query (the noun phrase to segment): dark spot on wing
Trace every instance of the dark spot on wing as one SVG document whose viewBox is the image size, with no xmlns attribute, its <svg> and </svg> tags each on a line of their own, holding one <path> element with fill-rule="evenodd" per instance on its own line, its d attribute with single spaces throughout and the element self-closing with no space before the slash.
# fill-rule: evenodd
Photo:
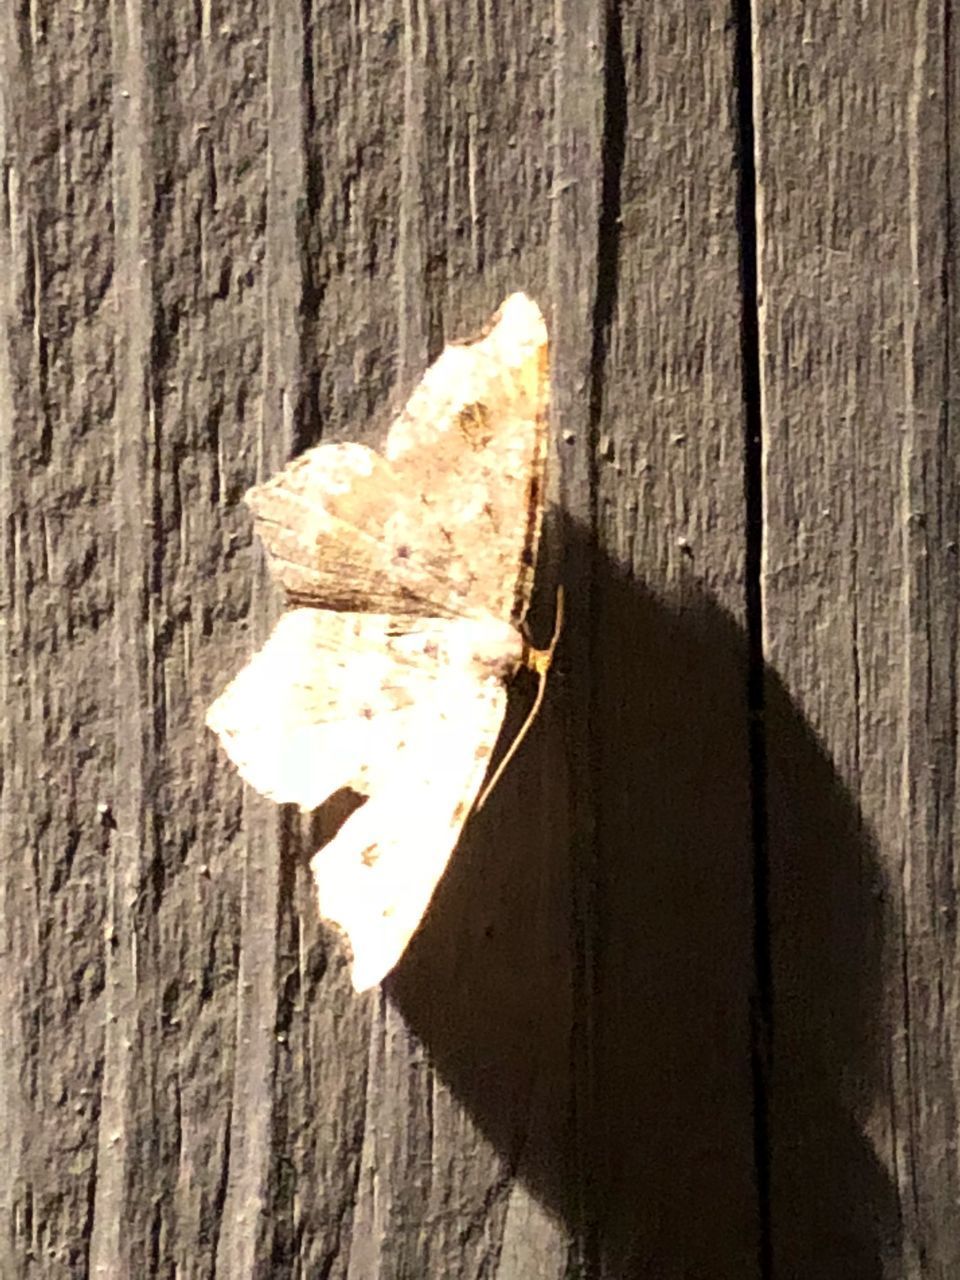
<svg viewBox="0 0 960 1280">
<path fill-rule="evenodd" d="M 406 560 L 410 557 L 411 551 L 410 546 L 402 544 L 396 548 L 395 555 L 395 559 L 402 560 Z"/>
<path fill-rule="evenodd" d="M 493 433 L 490 427 L 490 418 L 489 411 L 485 405 L 476 401 L 460 410 L 457 420 L 457 426 L 468 445 L 475 451 L 479 451 L 487 447 L 493 439 Z"/>
</svg>

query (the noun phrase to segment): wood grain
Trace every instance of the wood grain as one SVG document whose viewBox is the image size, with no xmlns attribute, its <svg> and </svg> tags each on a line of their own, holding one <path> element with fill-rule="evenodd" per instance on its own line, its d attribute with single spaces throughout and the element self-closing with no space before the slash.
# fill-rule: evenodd
<svg viewBox="0 0 960 1280">
<path fill-rule="evenodd" d="M 757 26 L 764 472 L 764 601 L 767 656 L 773 1032 L 771 1075 L 771 1228 L 775 1273 L 948 1277 L 957 1271 L 955 846 L 958 472 L 952 425 L 953 367 L 949 193 L 950 98 L 944 9 L 922 3 L 877 7 L 866 24 L 830 7 L 786 6 Z"/>
<path fill-rule="evenodd" d="M 602 1275 L 758 1275 L 759 1228 L 754 1169 L 749 1011 L 753 985 L 751 808 L 746 726 L 744 431 L 734 99 L 734 33 L 720 7 L 666 4 L 623 15 L 607 37 L 607 163 L 618 167 L 605 184 L 601 275 L 590 389 L 597 587 L 592 623 L 598 810 L 596 1125 L 598 1229 Z"/>
<path fill-rule="evenodd" d="M 112 560 L 114 463 L 109 426 L 114 394 L 114 356 L 107 305 L 113 270 L 110 225 L 111 150 L 108 17 L 105 6 L 92 6 L 85 15 L 5 9 L 2 21 L 3 99 L 3 334 L 0 391 L 3 418 L 0 493 L 3 529 L 3 733 L 2 876 L 3 1036 L 2 1138 L 10 1161 L 4 1185 L 1 1260 L 9 1274 L 81 1274 L 86 1264 L 97 1172 L 107 937 L 108 839 L 96 805 L 111 801 L 113 692 L 109 675 L 116 601 Z M 85 54 L 60 65 L 59 45 L 73 38 Z"/>
<path fill-rule="evenodd" d="M 956 683 L 958 623 L 952 123 L 957 58 L 950 6 L 734 5 L 525 3 L 117 4 L 38 1 L 0 11 L 0 691 L 1 695 L 0 1132 L 10 1167 L 0 1192 L 0 1276 L 607 1277 L 953 1276 L 957 1272 Z M 280 607 L 240 500 L 246 488 L 322 437 L 379 443 L 390 416 L 447 338 L 470 332 L 515 288 L 527 289 L 549 314 L 553 364 L 552 513 L 531 626 L 543 641 L 562 579 L 570 617 L 545 716 L 460 845 L 423 928 L 382 992 L 353 997 L 340 943 L 317 919 L 307 865 L 330 814 L 304 821 L 245 792 L 201 725 L 207 703 L 264 638 Z M 527 706 L 520 687 L 507 735 Z"/>
</svg>

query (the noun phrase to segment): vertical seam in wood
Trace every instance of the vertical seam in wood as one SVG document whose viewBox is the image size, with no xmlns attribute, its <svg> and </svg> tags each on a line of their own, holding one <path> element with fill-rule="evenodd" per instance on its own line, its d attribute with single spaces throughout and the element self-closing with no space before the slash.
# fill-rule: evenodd
<svg viewBox="0 0 960 1280">
<path fill-rule="evenodd" d="M 918 316 L 915 293 L 905 289 L 902 325 L 904 359 L 903 414 L 900 462 L 901 617 L 904 647 L 901 683 L 900 836 L 900 977 L 903 1005 L 903 1057 L 905 1080 L 904 1122 L 908 1136 L 905 1165 L 897 1188 L 901 1205 L 906 1193 L 915 1232 L 919 1236 L 921 1261 L 926 1262 L 922 1229 L 917 1230 L 922 1220 L 921 1196 L 916 1157 L 923 1147 L 919 1109 L 922 1084 L 922 1044 L 919 1059 L 915 1062 L 913 958 L 909 914 L 912 898 L 909 881 L 913 871 L 913 839 L 911 801 L 914 782 L 911 770 L 911 680 L 916 648 L 911 615 L 911 601 L 916 579 L 911 569 L 912 538 L 911 501 L 911 460 L 916 441 L 916 403 L 915 366 Z M 911 80 L 906 92 L 905 139 L 908 202 L 907 231 L 911 281 L 917 289 L 921 270 L 918 236 L 920 220 L 918 158 L 913 151 L 919 140 L 917 87 L 923 82 L 917 64 L 923 42 L 918 38 L 924 16 L 918 14 Z M 921 990 L 916 1020 L 923 1026 L 923 995 Z"/>
<path fill-rule="evenodd" d="M 754 72 L 754 21 L 751 0 L 734 0 L 738 173 L 737 206 L 741 302 L 741 353 L 745 435 L 744 474 L 746 516 L 745 599 L 748 662 L 747 683 L 748 741 L 751 802 L 751 836 L 753 871 L 753 941 L 754 987 L 751 1005 L 751 1055 L 754 1155 L 759 1221 L 759 1271 L 764 1280 L 773 1275 L 770 1204 L 769 1081 L 773 1028 L 772 969 L 770 947 L 768 835 L 762 566 L 764 527 L 762 386 L 760 353 L 758 233 Z"/>
<path fill-rule="evenodd" d="M 621 194 L 626 137 L 627 99 L 622 30 L 621 0 L 609 0 L 605 38 L 601 197 L 597 239 L 597 266 L 593 321 L 590 398 L 590 493 L 592 525 L 596 527 L 599 478 L 596 446 L 603 409 L 603 397 L 610 330 L 617 299 L 619 269 Z"/>
<path fill-rule="evenodd" d="M 18 600 L 22 591 L 16 555 L 17 538 L 13 488 L 15 409 L 10 345 L 17 314 L 16 192 L 18 175 L 13 111 L 10 102 L 17 90 L 20 70 L 12 15 L 8 5 L 0 29 L 0 260 L 7 265 L 0 288 L 0 535 L 3 539 L 0 566 L 0 616 L 3 625 L 0 641 L 0 695 L 7 710 L 0 725 L 0 846 L 6 851 L 4 875 L 0 879 L 0 1024 L 4 1029 L 4 1051 L 0 1056 L 0 1132 L 4 1132 L 8 1149 L 6 1176 L 0 1198 L 0 1266 L 9 1265 L 12 1272 L 16 1208 L 20 1194 L 27 1109 L 23 1095 L 22 1075 L 28 1068 L 23 1042 L 22 1014 L 17 1007 L 12 970 L 17 961 L 17 894 L 11 856 L 13 828 L 17 820 L 10 798 L 15 785 L 13 722 L 11 692 L 13 647 L 20 623 Z"/>
<path fill-rule="evenodd" d="M 959 367 L 954 347 L 955 339 L 952 305 L 955 300 L 955 276 L 956 268 L 954 203 L 952 133 L 954 95 L 952 79 L 959 65 L 951 3 L 944 4 L 943 19 L 944 72 L 943 76 L 944 224 L 944 250 L 940 284 L 944 332 L 940 434 L 943 474 L 951 475 L 950 465 L 954 408 L 957 401 L 954 372 Z M 954 775 L 956 779 L 958 756 L 958 700 L 957 681 L 960 653 L 954 645 L 949 704 L 949 759 L 954 762 Z M 957 555 L 957 517 L 958 477 L 954 474 L 953 484 L 941 501 L 947 504 L 947 510 L 939 516 L 940 528 L 946 530 L 947 550 Z M 957 607 L 960 603 L 956 595 L 952 631 L 956 639 L 958 622 Z"/>
<path fill-rule="evenodd" d="M 557 480 L 548 483 L 562 512 L 563 578 L 569 585 L 570 611 L 562 659 L 571 672 L 562 711 L 567 762 L 571 913 L 571 1072 L 568 1112 L 571 1157 L 567 1166 L 570 1183 L 571 1270 L 585 1277 L 599 1274 L 599 1246 L 591 1141 L 594 1079 L 595 921 L 597 902 L 596 757 L 593 661 L 596 650 L 594 593 L 597 493 L 594 438 L 597 416 L 596 377 L 590 363 L 597 357 L 597 340 L 557 305 L 560 297 L 593 300 L 593 324 L 605 317 L 598 301 L 598 260 L 588 248 L 603 222 L 600 206 L 602 176 L 596 186 L 591 175 L 599 174 L 603 124 L 603 7 L 576 6 L 571 0 L 555 0 L 554 131 L 552 140 L 557 198 L 551 201 L 550 253 L 551 329 L 551 418 L 556 435 L 551 454 Z M 572 243 L 584 243 L 584 253 L 570 253 Z M 548 519 L 544 538 L 545 550 L 551 544 Z"/>
<path fill-rule="evenodd" d="M 317 364 L 319 314 L 325 291 L 325 282 L 321 277 L 313 231 L 321 216 L 323 181 L 322 159 L 313 145 L 319 131 L 314 83 L 316 72 L 314 54 L 315 19 L 311 0 L 302 0 L 300 21 L 302 37 L 301 61 L 302 121 L 300 147 L 303 169 L 303 194 L 298 199 L 295 235 L 300 257 L 300 281 L 301 285 L 299 367 L 302 386 L 294 414 L 292 450 L 295 455 L 316 442 L 316 428 L 319 423 L 322 432 L 319 398 L 319 378 Z"/>
<path fill-rule="evenodd" d="M 230 1277 L 259 1274 L 281 1255 L 293 1210 L 287 1184 L 277 1178 L 283 1103 L 277 1103 L 277 1028 L 284 1016 L 285 995 L 278 984 L 281 915 L 288 905 L 281 901 L 281 865 L 291 857 L 289 824 L 280 821 L 271 803 L 251 796 L 245 801 L 244 862 L 240 928 L 241 945 L 236 994 L 235 1050 L 228 1136 L 229 1158 L 224 1177 L 220 1231 L 215 1254 L 215 1275 Z M 303 7 L 271 1 L 268 7 L 266 213 L 263 313 L 262 393 L 257 428 L 258 475 L 268 474 L 289 457 L 295 444 L 302 403 L 300 374 L 302 299 L 302 262 L 296 211 L 304 189 L 304 52 Z M 272 593 L 261 561 L 252 589 L 251 614 L 260 633 L 273 618 Z"/>
<path fill-rule="evenodd" d="M 949 429 L 950 410 L 953 403 L 951 394 L 952 346 L 953 332 L 951 302 L 953 275 L 955 267 L 955 223 L 953 201 L 953 161 L 951 124 L 954 99 L 952 88 L 952 76 L 955 72 L 957 51 L 954 46 L 954 27 L 952 17 L 952 3 L 946 2 L 943 9 L 944 55 L 943 93 L 944 97 L 943 121 L 944 133 L 943 139 L 945 199 L 944 206 L 945 237 L 941 289 L 944 328 L 943 373 L 945 428 Z"/>
<path fill-rule="evenodd" d="M 427 357 L 429 324 L 425 294 L 424 242 L 423 147 L 424 110 L 423 60 L 421 24 L 423 16 L 418 0 L 403 0 L 404 36 L 404 98 L 401 159 L 401 184 L 398 215 L 398 245 L 396 258 L 398 318 L 398 355 L 395 393 L 401 403 L 409 393 Z"/>
<path fill-rule="evenodd" d="M 592 538 L 597 536 L 599 517 L 599 483 L 598 445 L 603 418 L 610 335 L 617 304 L 620 262 L 622 185 L 627 131 L 627 86 L 623 44 L 622 0 L 607 0 L 597 35 L 603 46 L 599 209 L 596 226 L 596 262 L 591 327 L 590 369 L 586 451 L 587 517 Z M 577 914 L 578 983 L 584 1012 L 578 1065 L 583 1077 L 576 1096 L 586 1113 L 579 1117 L 578 1130 L 593 1125 L 596 1038 L 593 1009 L 596 998 L 596 948 L 599 923 L 597 899 L 598 884 L 596 867 L 580 871 L 580 902 Z M 601 1275 L 604 1269 L 600 1230 L 601 1208 L 591 1174 L 581 1212 L 581 1259 L 585 1276 Z M 590 677 L 587 693 L 589 761 L 592 797 L 598 795 L 599 769 L 597 758 L 599 721 L 596 704 L 597 683 Z M 590 633 L 586 641 L 591 658 L 598 652 L 599 640 L 596 631 L 596 608 L 589 607 Z M 593 814 L 595 849 L 602 847 L 599 812 Z M 594 577 L 588 587 L 593 592 Z"/>
<path fill-rule="evenodd" d="M 114 568 L 116 599 L 113 634 L 113 699 L 116 737 L 123 740 L 123 767 L 116 756 L 111 801 L 118 828 L 104 846 L 110 853 L 104 945 L 104 1033 L 94 1192 L 89 1212 L 88 1270 L 92 1276 L 121 1274 L 140 1250 L 151 1251 L 150 1230 L 140 1239 L 132 1226 L 129 1179 L 139 1157 L 155 1136 L 146 1124 L 142 1135 L 129 1123 L 137 1100 L 151 1093 L 153 1053 L 151 1013 L 137 1011 L 151 976 L 140 965 L 148 944 L 141 931 L 155 901 L 144 911 L 144 900 L 158 854 L 153 796 L 153 773 L 159 736 L 153 601 L 157 588 L 157 411 L 151 372 L 156 341 L 153 273 L 147 261 L 150 236 L 149 193 L 154 176 L 145 137 L 151 117 L 150 28 L 141 4 L 111 4 L 112 59 L 119 90 L 113 101 L 112 181 L 116 298 L 116 403 L 114 415 Z"/>
</svg>

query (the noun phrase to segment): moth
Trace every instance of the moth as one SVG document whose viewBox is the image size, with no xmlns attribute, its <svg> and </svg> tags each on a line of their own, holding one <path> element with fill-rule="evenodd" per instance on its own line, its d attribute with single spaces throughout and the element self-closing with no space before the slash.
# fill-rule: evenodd
<svg viewBox="0 0 960 1280">
<path fill-rule="evenodd" d="M 508 683 L 522 666 L 540 675 L 536 713 L 553 650 L 531 649 L 521 630 L 531 596 L 544 504 L 548 398 L 548 342 L 544 318 L 532 299 L 517 292 L 507 298 L 480 336 L 445 346 L 389 429 L 382 454 L 358 443 L 320 444 L 246 495 L 259 536 L 290 604 L 266 643 L 211 706 L 206 719 L 244 779 L 265 796 L 310 811 L 344 788 L 361 802 L 311 861 L 321 914 L 346 932 L 352 952 L 352 981 L 358 992 L 375 985 L 394 967 L 421 921 L 482 786 L 505 713 Z"/>
</svg>

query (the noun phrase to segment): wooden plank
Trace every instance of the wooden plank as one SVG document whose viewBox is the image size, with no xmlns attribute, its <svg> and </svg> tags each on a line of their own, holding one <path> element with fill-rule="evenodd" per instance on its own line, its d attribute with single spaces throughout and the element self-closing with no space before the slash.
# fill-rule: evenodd
<svg viewBox="0 0 960 1280">
<path fill-rule="evenodd" d="M 113 64 L 124 91 L 114 100 L 112 188 L 115 234 L 113 268 L 124 297 L 123 318 L 112 337 L 116 422 L 123 424 L 114 441 L 113 507 L 115 592 L 109 655 L 113 668 L 113 726 L 124 725 L 123 743 L 114 739 L 115 765 L 109 799 L 104 940 L 104 1037 L 100 1067 L 99 1109 L 88 1262 L 91 1275 L 106 1276 L 148 1266 L 151 1220 L 133 1184 L 138 1163 L 158 1173 L 155 1118 L 144 1101 L 156 1092 L 158 1059 L 155 916 L 146 889 L 160 855 L 152 783 L 157 762 L 154 749 L 164 710 L 157 702 L 155 633 L 147 622 L 154 610 L 156 582 L 151 572 L 159 500 L 156 470 L 159 421 L 151 368 L 153 271 L 149 203 L 144 198 L 153 177 L 142 140 L 153 110 L 140 8 L 136 3 L 122 16 L 112 12 Z"/>
<path fill-rule="evenodd" d="M 263 1258 L 275 1255 L 290 1228 L 285 1215 L 271 1212 L 278 1172 L 275 1159 L 275 1080 L 277 1071 L 279 1004 L 281 865 L 290 855 L 283 826 L 279 843 L 276 808 L 247 792 L 244 796 L 243 873 L 236 1019 L 236 1051 L 230 1111 L 229 1160 L 216 1253 L 217 1274 L 251 1276 L 263 1268 Z M 258 480 L 281 467 L 292 452 L 301 394 L 299 341 L 295 319 L 304 293 L 297 236 L 296 201 L 303 189 L 302 137 L 305 125 L 302 107 L 303 16 L 296 7 L 272 2 L 268 7 L 266 74 L 267 146 L 263 280 L 262 399 L 255 424 Z M 253 579 L 249 615 L 257 637 L 264 639 L 276 614 L 276 601 L 261 560 Z"/>
<path fill-rule="evenodd" d="M 96 1173 L 105 960 L 106 834 L 96 807 L 107 800 L 113 755 L 109 641 L 115 599 L 111 558 L 113 462 L 108 424 L 113 400 L 112 352 L 104 321 L 112 270 L 110 235 L 109 15 L 105 5 L 93 5 L 81 16 L 61 10 L 5 8 L 0 20 L 2 199 L 0 246 L 3 262 L 0 376 L 0 505 L 3 531 L 2 808 L 3 887 L 0 908 L 3 1040 L 0 1122 L 9 1164 L 0 1210 L 0 1257 L 8 1274 L 84 1275 Z M 58 52 L 68 32 L 84 54 L 61 63 Z"/>
<path fill-rule="evenodd" d="M 362 1063 L 339 1065 L 345 1082 L 361 1078 L 365 1085 L 351 1234 L 343 1240 L 341 1262 L 350 1278 L 380 1274 L 517 1276 L 535 1241 L 543 1276 L 564 1275 L 571 1231 L 562 1221 L 568 1081 L 569 1000 L 564 941 L 568 912 L 564 860 L 551 859 L 554 822 L 540 820 L 545 784 L 541 742 L 531 744 L 463 841 L 423 929 L 382 996 L 369 999 L 370 1045 Z M 325 167 L 336 148 L 346 152 L 351 185 L 348 223 L 338 189 L 316 209 L 313 234 L 317 244 L 338 235 L 349 270 L 328 276 L 318 328 L 337 333 L 344 315 L 358 317 L 347 360 L 325 363 L 326 397 L 319 412 L 326 433 L 372 438 L 443 342 L 477 327 L 510 289 L 524 287 L 544 299 L 552 54 L 540 37 L 551 16 L 546 6 L 461 7 L 409 3 L 355 32 L 347 65 L 356 78 L 356 93 L 343 96 L 347 117 L 319 117 L 310 145 L 311 163 Z M 371 243 L 383 246 L 370 273 L 356 270 Z M 528 1208 L 531 1182 L 547 1207 L 539 1216 Z M 369 407 L 348 419 L 343 408 L 352 401 Z M 334 23 L 323 27 L 325 41 L 341 38 Z M 318 51 L 313 63 L 319 72 L 330 60 Z M 530 1228 L 518 1242 L 518 1219 Z M 371 139 L 362 154 L 357 139 Z"/>
<path fill-rule="evenodd" d="M 570 1080 L 569 1162 L 572 1178 L 564 1209 L 574 1231 L 576 1271 L 595 1275 L 602 1266 L 600 1207 L 595 1191 L 599 1102 L 594 1054 L 597 1031 L 598 866 L 603 853 L 598 841 L 594 644 L 593 619 L 596 606 L 596 478 L 590 386 L 595 344 L 593 316 L 600 285 L 601 224 L 606 144 L 604 111 L 608 79 L 606 36 L 611 13 L 563 2 L 557 8 L 556 87 L 550 256 L 552 386 L 551 391 L 552 443 L 549 497 L 558 514 L 545 527 L 545 556 L 560 562 L 550 576 L 562 582 L 568 603 L 559 698 L 555 695 L 546 724 L 549 740 L 562 744 L 563 767 L 556 779 L 557 802 L 566 805 L 566 823 L 554 845 L 569 850 L 571 903 L 572 1017 L 569 1042 Z"/>
<path fill-rule="evenodd" d="M 592 622 L 598 831 L 595 1187 L 602 1275 L 746 1277 L 759 1274 L 758 1204 L 754 1175 L 749 1011 L 753 982 L 751 882 L 752 860 L 746 702 L 744 445 L 734 98 L 735 35 L 724 6 L 670 3 L 622 9 L 607 42 L 607 160 L 591 384 L 589 457 L 595 474 L 597 603 Z"/>
<path fill-rule="evenodd" d="M 769 842 L 773 1028 L 771 1078 L 771 1221 L 774 1273 L 952 1277 L 958 1270 L 955 861 L 958 464 L 950 404 L 957 363 L 950 314 L 955 277 L 948 253 L 950 110 L 955 61 L 944 8 L 919 1 L 858 12 L 827 4 L 788 3 L 761 15 L 756 30 L 765 514 L 763 587 L 768 681 Z"/>
</svg>

